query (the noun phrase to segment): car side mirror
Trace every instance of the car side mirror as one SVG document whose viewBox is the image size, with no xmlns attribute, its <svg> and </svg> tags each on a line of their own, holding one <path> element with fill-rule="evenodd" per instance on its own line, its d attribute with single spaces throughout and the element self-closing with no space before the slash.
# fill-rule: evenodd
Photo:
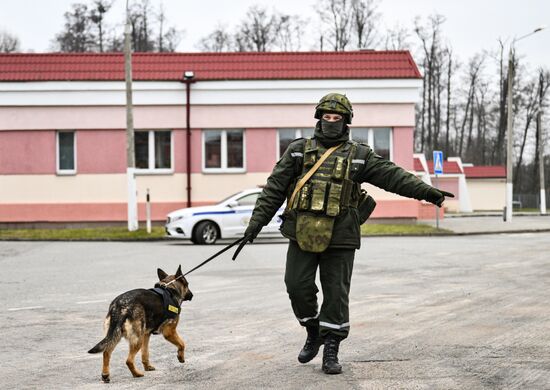
<svg viewBox="0 0 550 390">
<path fill-rule="evenodd" d="M 239 205 L 238 201 L 234 201 L 236 200 L 230 202 L 226 205 L 230 208 L 233 208 L 239 206 Z"/>
</svg>

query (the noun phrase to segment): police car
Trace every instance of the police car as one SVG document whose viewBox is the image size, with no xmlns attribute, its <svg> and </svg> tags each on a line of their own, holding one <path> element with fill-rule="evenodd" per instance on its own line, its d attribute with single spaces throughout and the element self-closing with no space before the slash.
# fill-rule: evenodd
<svg viewBox="0 0 550 390">
<path fill-rule="evenodd" d="M 245 190 L 230 196 L 221 201 L 217 205 L 179 209 L 168 214 L 165 226 L 167 236 L 175 238 L 189 239 L 196 244 L 214 244 L 218 239 L 223 238 L 241 237 L 247 227 L 257 199 L 262 190 L 261 188 L 254 188 Z M 280 216 L 284 210 L 285 204 L 283 204 L 269 224 L 262 229 L 260 235 L 280 236 L 279 229 L 281 222 Z"/>
</svg>

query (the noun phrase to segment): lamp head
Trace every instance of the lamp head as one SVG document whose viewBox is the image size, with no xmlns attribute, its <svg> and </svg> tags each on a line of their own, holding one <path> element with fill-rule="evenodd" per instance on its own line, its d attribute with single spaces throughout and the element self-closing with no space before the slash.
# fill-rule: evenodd
<svg viewBox="0 0 550 390">
<path fill-rule="evenodd" d="M 185 80 L 190 80 L 194 78 L 194 72 L 192 71 L 185 71 L 183 76 Z"/>
</svg>

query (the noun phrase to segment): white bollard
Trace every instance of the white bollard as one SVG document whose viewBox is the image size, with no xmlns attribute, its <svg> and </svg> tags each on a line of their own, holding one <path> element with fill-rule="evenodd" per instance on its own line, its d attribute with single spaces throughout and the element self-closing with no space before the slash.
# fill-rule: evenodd
<svg viewBox="0 0 550 390">
<path fill-rule="evenodd" d="M 146 221 L 147 233 L 150 234 L 151 234 L 152 229 L 151 226 L 151 210 L 150 197 L 149 188 L 147 188 L 146 199 Z"/>
</svg>

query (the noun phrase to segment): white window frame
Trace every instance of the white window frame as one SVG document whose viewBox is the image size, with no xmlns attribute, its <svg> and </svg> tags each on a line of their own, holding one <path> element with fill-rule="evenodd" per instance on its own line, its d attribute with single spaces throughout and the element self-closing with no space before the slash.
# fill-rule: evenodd
<svg viewBox="0 0 550 390">
<path fill-rule="evenodd" d="M 391 127 L 357 127 L 355 128 L 351 128 L 350 137 L 350 139 L 353 139 L 353 131 L 356 129 L 367 129 L 368 131 L 367 135 L 368 139 L 367 145 L 368 144 L 372 148 L 375 153 L 376 151 L 374 148 L 374 132 L 378 129 L 389 129 L 389 160 L 393 162 L 393 155 L 394 157 L 393 148 L 393 128 Z"/>
<path fill-rule="evenodd" d="M 74 130 L 57 130 L 56 133 L 56 175 L 77 175 L 77 132 Z M 73 133 L 74 135 L 73 137 L 74 169 L 60 169 L 60 161 L 59 156 L 60 152 L 59 141 L 59 133 Z"/>
<path fill-rule="evenodd" d="M 154 130 L 135 130 L 135 132 L 148 132 L 148 164 L 149 168 L 136 168 L 134 173 L 141 175 L 174 174 L 174 163 L 175 165 L 174 156 L 174 131 L 170 129 L 156 129 Z M 154 132 L 160 132 L 163 131 L 170 131 L 170 156 L 171 168 L 155 168 L 155 141 Z M 134 152 L 135 155 L 135 149 Z"/>
<path fill-rule="evenodd" d="M 247 165 L 246 156 L 246 129 L 236 128 L 234 129 L 203 129 L 201 135 L 202 161 L 202 173 L 245 173 Z M 241 131 L 242 135 L 243 149 L 243 168 L 227 168 L 227 132 L 236 130 Z M 207 168 L 205 165 L 206 161 L 205 138 L 205 133 L 209 131 L 221 131 L 221 168 Z"/>
<path fill-rule="evenodd" d="M 280 151 L 280 130 L 295 130 L 295 139 L 304 137 L 303 136 L 303 131 L 308 129 L 306 128 L 277 128 L 276 145 L 276 161 L 277 161 L 281 158 Z"/>
</svg>

